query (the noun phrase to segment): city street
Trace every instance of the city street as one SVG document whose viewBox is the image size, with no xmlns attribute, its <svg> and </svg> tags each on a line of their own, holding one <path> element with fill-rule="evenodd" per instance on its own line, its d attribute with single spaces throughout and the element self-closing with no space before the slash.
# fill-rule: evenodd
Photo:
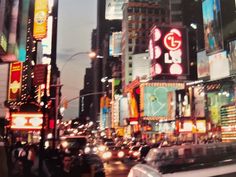
<svg viewBox="0 0 236 177">
<path fill-rule="evenodd" d="M 127 177 L 128 174 L 131 167 L 135 165 L 136 162 L 132 161 L 127 161 L 124 163 L 118 161 L 114 161 L 107 164 L 106 162 L 104 165 L 106 177 Z"/>
</svg>

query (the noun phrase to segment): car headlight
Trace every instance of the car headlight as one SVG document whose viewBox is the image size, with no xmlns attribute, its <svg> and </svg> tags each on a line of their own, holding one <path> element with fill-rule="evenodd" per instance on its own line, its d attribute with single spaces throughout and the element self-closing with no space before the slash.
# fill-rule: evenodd
<svg viewBox="0 0 236 177">
<path fill-rule="evenodd" d="M 134 153 L 133 151 L 133 156 L 138 156 L 139 154 L 139 152 L 135 151 Z"/>
<path fill-rule="evenodd" d="M 100 152 L 104 152 L 106 148 L 106 146 L 102 145 L 101 144 L 98 148 L 98 149 Z"/>
<path fill-rule="evenodd" d="M 87 154 L 90 153 L 91 150 L 90 147 L 85 147 L 84 151 L 86 155 Z"/>
<path fill-rule="evenodd" d="M 93 151 L 95 154 L 98 150 L 98 148 L 96 147 L 95 148 L 94 146 Z"/>
<path fill-rule="evenodd" d="M 63 148 L 66 148 L 68 146 L 68 142 L 67 141 L 63 141 L 61 144 Z"/>
<path fill-rule="evenodd" d="M 106 151 L 108 152 L 104 152 L 102 156 L 103 159 L 107 159 L 111 158 L 112 154 L 110 151 Z"/>
<path fill-rule="evenodd" d="M 118 153 L 118 157 L 121 158 L 123 158 L 125 154 L 123 151 L 119 151 Z"/>
</svg>

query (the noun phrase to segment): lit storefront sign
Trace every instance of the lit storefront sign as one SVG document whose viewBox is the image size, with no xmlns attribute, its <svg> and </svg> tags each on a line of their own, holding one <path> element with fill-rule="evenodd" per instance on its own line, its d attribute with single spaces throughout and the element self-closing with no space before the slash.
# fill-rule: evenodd
<svg viewBox="0 0 236 177">
<path fill-rule="evenodd" d="M 43 114 L 39 113 L 12 113 L 11 118 L 11 129 L 15 129 L 32 130 L 38 130 L 42 128 L 43 118 Z"/>
<path fill-rule="evenodd" d="M 35 1 L 34 18 L 34 22 L 33 35 L 35 39 L 42 39 L 46 37 L 47 33 L 47 27 L 48 9 L 48 0 L 37 0 Z"/>
<path fill-rule="evenodd" d="M 155 26 L 151 31 L 149 43 L 149 55 L 152 62 L 151 72 L 151 76 L 153 77 L 157 75 L 187 75 L 188 73 L 188 64 L 187 41 L 187 33 L 185 28 L 160 27 Z"/>
<path fill-rule="evenodd" d="M 21 90 L 21 85 L 22 69 L 22 63 L 20 62 L 15 62 L 10 64 L 10 72 L 9 83 L 8 96 L 8 100 L 15 100 L 19 98 Z"/>
<path fill-rule="evenodd" d="M 184 83 L 170 83 L 160 82 L 158 83 L 142 83 L 140 86 L 140 110 L 144 110 L 141 113 L 141 118 L 142 116 L 144 120 L 172 120 L 174 119 L 175 105 L 173 104 L 175 95 L 174 97 L 173 91 L 180 89 L 184 89 Z"/>
</svg>

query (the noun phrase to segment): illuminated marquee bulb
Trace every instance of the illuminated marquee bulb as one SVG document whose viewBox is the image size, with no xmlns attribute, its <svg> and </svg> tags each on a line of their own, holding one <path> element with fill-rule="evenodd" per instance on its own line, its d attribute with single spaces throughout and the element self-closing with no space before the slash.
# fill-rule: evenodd
<svg viewBox="0 0 236 177">
<path fill-rule="evenodd" d="M 160 47 L 159 46 L 155 46 L 155 59 L 157 59 L 161 56 L 162 52 Z"/>
<path fill-rule="evenodd" d="M 24 126 L 27 122 L 28 121 L 24 118 L 26 117 L 15 117 L 17 118 L 13 119 L 13 123 L 18 126 Z"/>
<path fill-rule="evenodd" d="M 157 28 L 155 28 L 154 35 L 154 41 L 158 41 L 161 37 L 161 31 Z"/>
<path fill-rule="evenodd" d="M 35 118 L 31 118 L 29 121 L 29 124 L 30 122 L 33 126 L 37 127 L 35 126 L 40 126 L 42 123 L 42 119 L 37 117 L 33 117 Z"/>
<path fill-rule="evenodd" d="M 181 65 L 175 63 L 171 65 L 170 68 L 170 73 L 173 74 L 179 75 L 182 74 L 183 71 Z"/>
<path fill-rule="evenodd" d="M 157 74 L 161 74 L 162 72 L 162 68 L 160 64 L 156 63 L 155 66 L 155 73 Z"/>
</svg>

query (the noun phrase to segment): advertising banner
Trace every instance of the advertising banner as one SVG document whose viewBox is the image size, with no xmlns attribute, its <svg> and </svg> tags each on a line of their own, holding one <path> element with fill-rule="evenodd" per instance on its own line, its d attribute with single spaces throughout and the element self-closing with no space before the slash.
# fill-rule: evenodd
<svg viewBox="0 0 236 177">
<path fill-rule="evenodd" d="M 210 74 L 210 78 L 211 80 L 220 79 L 226 77 L 230 75 L 229 66 L 229 60 L 226 55 L 226 51 L 225 51 L 209 56 L 209 60 Z"/>
<path fill-rule="evenodd" d="M 124 0 L 106 0 L 105 15 L 105 19 L 110 20 L 122 20 L 123 18 L 123 14 L 122 7 L 124 3 Z"/>
<path fill-rule="evenodd" d="M 208 77 L 210 75 L 209 72 L 209 59 L 207 55 L 206 56 L 206 51 L 204 50 L 205 51 L 198 52 L 197 55 L 197 74 L 199 79 L 202 78 Z"/>
<path fill-rule="evenodd" d="M 109 40 L 109 46 L 110 56 L 114 56 L 114 57 L 118 56 L 122 54 L 121 47 L 122 36 L 122 32 L 113 32 L 111 38 Z"/>
<path fill-rule="evenodd" d="M 204 30 L 204 35 L 205 49 L 207 54 L 211 54 L 223 49 L 223 37 L 222 30 L 221 13 L 221 9 L 220 0 L 204 0 L 202 3 L 203 20 Z"/>
<path fill-rule="evenodd" d="M 230 68 L 230 72 L 231 74 L 235 74 L 236 72 L 236 40 L 232 40 L 234 41 L 230 41 L 229 44 L 229 58 Z"/>
<path fill-rule="evenodd" d="M 47 26 L 48 8 L 48 0 L 35 0 L 34 18 L 33 34 L 34 38 L 39 40 L 45 38 L 47 34 Z"/>
<path fill-rule="evenodd" d="M 8 96 L 8 100 L 11 100 L 9 101 L 20 99 L 21 87 L 22 71 L 22 63 L 20 62 L 15 62 L 10 64 L 10 70 L 9 85 Z"/>
<path fill-rule="evenodd" d="M 187 32 L 185 28 L 176 27 L 168 26 L 154 26 L 151 31 L 150 33 L 149 46 L 149 55 L 152 63 L 150 76 L 155 77 L 155 76 L 159 77 L 163 75 L 175 75 L 173 76 L 185 75 L 189 74 L 189 67 L 188 63 L 189 61 L 188 54 L 187 50 L 188 46 Z"/>
<path fill-rule="evenodd" d="M 20 33 L 18 39 L 18 47 L 19 53 L 18 60 L 24 62 L 26 59 L 26 50 L 27 38 L 28 22 L 29 12 L 30 0 L 24 0 L 24 2 L 22 1 L 20 1 L 21 12 L 20 19 L 20 25 L 19 30 L 20 28 Z"/>
<path fill-rule="evenodd" d="M 141 111 L 143 117 L 157 117 L 160 119 L 171 119 L 169 118 L 168 117 L 168 110 L 170 110 L 170 108 L 168 108 L 168 104 L 172 104 L 167 101 L 172 99 L 168 99 L 168 93 L 178 89 L 182 89 L 184 88 L 184 84 L 182 83 L 146 83 L 141 85 L 141 90 L 140 97 L 141 99 L 140 103 Z M 142 111 L 143 109 L 143 113 Z"/>
<path fill-rule="evenodd" d="M 196 86 L 196 88 L 195 86 L 193 91 L 194 95 L 194 103 L 195 107 L 194 114 L 195 117 L 205 117 L 205 94 L 203 88 L 204 90 L 204 88 L 200 86 Z"/>
<path fill-rule="evenodd" d="M 126 125 L 126 119 L 129 118 L 129 107 L 128 98 L 126 97 L 122 97 L 120 100 L 120 111 L 119 109 L 120 115 L 120 126 L 122 126 Z"/>
</svg>

